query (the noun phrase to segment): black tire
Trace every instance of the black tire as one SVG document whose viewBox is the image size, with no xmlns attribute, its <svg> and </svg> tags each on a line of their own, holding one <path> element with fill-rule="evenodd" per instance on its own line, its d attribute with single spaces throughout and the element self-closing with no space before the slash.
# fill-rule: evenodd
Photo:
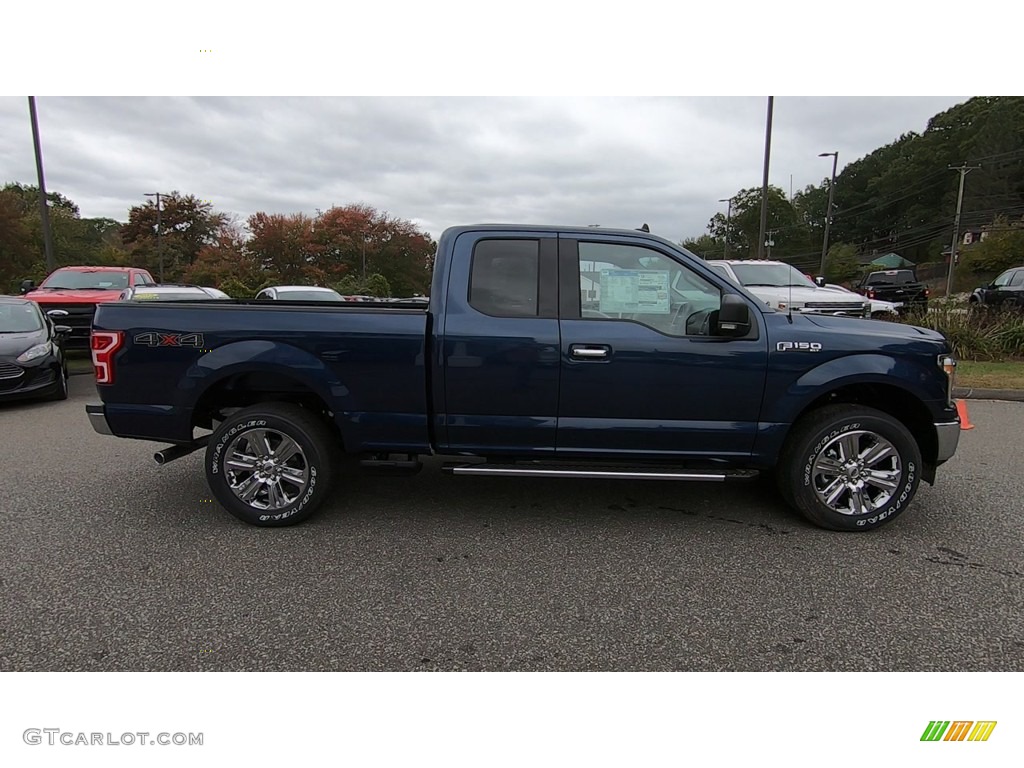
<svg viewBox="0 0 1024 768">
<path fill-rule="evenodd" d="M 206 450 L 205 471 L 211 492 L 227 511 L 244 522 L 260 527 L 277 527 L 296 524 L 308 518 L 329 494 L 339 457 L 338 439 L 318 416 L 295 404 L 270 402 L 239 410 L 221 423 L 211 436 Z M 226 462 L 234 457 L 236 448 L 267 460 L 247 462 L 258 468 L 253 470 L 228 467 Z M 275 452 L 285 445 L 284 438 L 292 440 L 297 448 L 296 454 L 273 467 Z M 255 491 L 252 500 L 242 500 L 232 486 L 244 491 Z M 258 438 L 262 446 L 264 435 L 269 441 L 270 451 L 253 447 Z M 293 478 L 305 477 L 305 483 L 301 485 Z"/>
<path fill-rule="evenodd" d="M 47 399 L 53 401 L 62 401 L 68 399 L 68 371 L 66 366 L 61 366 L 59 373 L 57 386 L 55 390 Z"/>
<path fill-rule="evenodd" d="M 794 425 L 783 449 L 777 469 L 780 491 L 787 502 L 817 526 L 830 530 L 863 532 L 877 528 L 892 521 L 910 505 L 919 486 L 922 467 L 920 449 L 915 439 L 903 424 L 888 414 L 865 406 L 840 404 L 819 408 L 804 416 Z M 828 478 L 830 462 L 841 463 L 847 448 L 870 460 L 877 451 L 881 458 L 869 461 L 868 466 L 851 466 L 827 485 L 821 487 Z M 839 494 L 832 507 L 818 494 L 825 491 Z M 893 489 L 882 489 L 874 484 L 895 482 Z M 857 514 L 857 508 L 869 510 Z"/>
</svg>

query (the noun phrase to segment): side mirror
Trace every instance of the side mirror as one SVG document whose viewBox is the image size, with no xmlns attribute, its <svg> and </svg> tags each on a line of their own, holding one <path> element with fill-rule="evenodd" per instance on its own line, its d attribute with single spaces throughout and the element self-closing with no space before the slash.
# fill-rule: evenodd
<svg viewBox="0 0 1024 768">
<path fill-rule="evenodd" d="M 826 280 L 824 276 L 818 276 L 814 278 L 814 283 L 819 287 L 825 288 L 826 284 Z"/>
<path fill-rule="evenodd" d="M 20 292 L 22 295 L 28 293 L 36 288 L 35 282 L 30 279 L 26 279 L 21 282 L 20 288 Z"/>
<path fill-rule="evenodd" d="M 726 294 L 722 295 L 722 304 L 719 312 L 718 325 L 720 335 L 734 337 L 745 336 L 750 330 L 751 324 L 749 307 L 745 300 L 736 294 Z"/>
<path fill-rule="evenodd" d="M 55 325 L 54 330 L 55 334 L 59 337 L 65 337 L 71 334 L 72 330 L 72 327 L 64 325 Z"/>
</svg>

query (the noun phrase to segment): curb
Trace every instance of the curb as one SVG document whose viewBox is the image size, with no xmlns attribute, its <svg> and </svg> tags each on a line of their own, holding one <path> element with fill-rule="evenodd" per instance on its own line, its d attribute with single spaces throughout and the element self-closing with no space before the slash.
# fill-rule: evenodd
<svg viewBox="0 0 1024 768">
<path fill-rule="evenodd" d="M 954 397 L 962 399 L 995 400 L 1024 402 L 1024 390 L 1002 389 L 964 388 L 954 388 Z"/>
</svg>

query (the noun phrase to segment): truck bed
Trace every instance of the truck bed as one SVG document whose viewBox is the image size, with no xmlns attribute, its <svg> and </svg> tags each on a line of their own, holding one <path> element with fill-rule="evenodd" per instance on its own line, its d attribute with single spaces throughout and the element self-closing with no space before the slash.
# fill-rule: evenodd
<svg viewBox="0 0 1024 768">
<path fill-rule="evenodd" d="M 117 302 L 98 307 L 93 330 L 123 332 L 120 349 L 114 354 L 113 384 L 98 387 L 112 432 L 121 437 L 190 442 L 196 427 L 205 427 L 220 391 L 230 387 L 272 393 L 302 387 L 312 389 L 337 424 L 347 451 L 371 451 L 383 445 L 421 451 L 429 450 L 426 351 L 430 318 L 427 309 L 405 305 L 366 303 L 341 305 L 315 302 L 261 302 L 244 300 L 208 302 Z M 119 379 L 117 370 L 123 367 L 133 374 Z"/>
</svg>

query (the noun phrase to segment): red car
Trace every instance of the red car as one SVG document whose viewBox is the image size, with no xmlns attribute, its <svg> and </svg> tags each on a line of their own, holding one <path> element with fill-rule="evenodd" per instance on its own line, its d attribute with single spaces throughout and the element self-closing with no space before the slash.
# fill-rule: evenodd
<svg viewBox="0 0 1024 768">
<path fill-rule="evenodd" d="M 70 266 L 60 268 L 51 273 L 38 287 L 30 280 L 22 281 L 21 290 L 24 297 L 35 302 L 59 324 L 72 327 L 71 333 L 65 345 L 71 349 L 88 349 L 93 315 L 98 304 L 117 300 L 123 290 L 131 286 L 151 285 L 155 283 L 150 273 L 143 269 L 124 267 Z"/>
</svg>

